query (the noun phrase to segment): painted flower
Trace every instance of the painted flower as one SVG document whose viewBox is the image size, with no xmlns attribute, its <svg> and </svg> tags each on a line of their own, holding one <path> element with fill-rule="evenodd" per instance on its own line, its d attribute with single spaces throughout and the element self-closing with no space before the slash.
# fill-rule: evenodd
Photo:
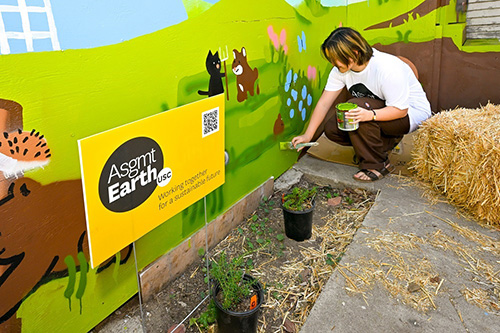
<svg viewBox="0 0 500 333">
<path fill-rule="evenodd" d="M 274 32 L 274 28 L 271 24 L 267 29 L 268 35 L 276 50 L 279 50 L 281 46 L 282 47 L 285 54 L 287 54 L 288 50 L 288 47 L 286 43 L 286 30 L 282 29 L 279 36 L 278 35 L 278 34 Z"/>
<path fill-rule="evenodd" d="M 316 67 L 312 66 L 309 65 L 307 69 L 307 76 L 310 81 L 312 81 L 316 79 L 317 75 L 317 71 Z"/>
</svg>

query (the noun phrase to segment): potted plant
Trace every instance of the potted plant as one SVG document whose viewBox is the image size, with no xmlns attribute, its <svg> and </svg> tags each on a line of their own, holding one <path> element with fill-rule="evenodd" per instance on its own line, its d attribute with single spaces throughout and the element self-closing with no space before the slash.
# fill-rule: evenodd
<svg viewBox="0 0 500 333">
<path fill-rule="evenodd" d="M 295 187 L 288 193 L 282 195 L 282 205 L 285 227 L 285 233 L 288 238 L 298 241 L 303 241 L 310 238 L 312 234 L 312 220 L 315 201 L 314 201 L 317 191 L 316 187 L 309 189 L 301 187 Z"/>
<path fill-rule="evenodd" d="M 222 251 L 218 260 L 212 262 L 210 273 L 215 283 L 212 292 L 212 297 L 216 307 L 216 319 L 218 328 L 218 332 L 222 333 L 245 332 L 243 333 L 257 332 L 259 310 L 264 301 L 264 297 L 262 285 L 253 277 L 244 273 L 243 256 L 238 257 L 230 260 L 226 257 L 226 253 Z"/>
</svg>

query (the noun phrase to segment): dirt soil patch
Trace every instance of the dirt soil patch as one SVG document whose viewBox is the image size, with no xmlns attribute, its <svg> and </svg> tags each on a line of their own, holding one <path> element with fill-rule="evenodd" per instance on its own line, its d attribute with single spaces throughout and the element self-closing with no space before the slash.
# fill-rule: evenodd
<svg viewBox="0 0 500 333">
<path fill-rule="evenodd" d="M 259 332 L 297 332 L 304 323 L 322 289 L 346 250 L 358 228 L 375 200 L 375 194 L 362 189 L 338 188 L 309 183 L 303 178 L 298 185 L 310 188 L 316 186 L 318 191 L 313 219 L 313 230 L 311 239 L 299 242 L 286 238 L 282 210 L 280 204 L 282 192 L 275 192 L 270 198 L 262 200 L 257 210 L 244 221 L 208 253 L 209 258 L 217 258 L 223 250 L 230 259 L 243 254 L 247 273 L 258 278 L 264 287 L 265 301 L 261 308 L 259 319 Z M 208 294 L 208 288 L 205 282 L 206 272 L 206 255 L 201 248 L 199 261 L 189 266 L 185 272 L 143 305 L 143 310 L 147 332 L 167 332 L 183 320 Z M 141 315 L 137 295 L 92 331 L 98 333 L 106 332 L 106 322 L 119 320 L 126 321 Z M 207 309 L 211 298 L 207 298 L 194 314 L 184 323 L 186 332 L 215 332 L 215 324 L 204 325 L 203 317 L 194 323 L 192 318 L 199 318 Z M 176 332 L 185 332 L 179 328 Z"/>
</svg>

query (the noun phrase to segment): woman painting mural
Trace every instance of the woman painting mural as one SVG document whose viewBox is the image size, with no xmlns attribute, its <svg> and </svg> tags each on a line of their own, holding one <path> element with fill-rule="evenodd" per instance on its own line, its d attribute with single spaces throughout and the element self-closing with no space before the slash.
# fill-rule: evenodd
<svg viewBox="0 0 500 333">
<path fill-rule="evenodd" d="M 309 124 L 305 133 L 292 139 L 294 146 L 300 143 L 310 142 L 325 118 L 332 105 L 345 86 L 353 97 L 348 102 L 355 103 L 358 107 L 346 113 L 346 119 L 351 119 L 353 123 L 359 123 L 359 129 L 352 131 L 343 131 L 337 128 L 337 120 L 334 116 L 324 124 L 324 131 L 327 138 L 343 146 L 353 146 L 359 165 L 360 170 L 352 177 L 359 181 L 374 181 L 382 178 L 394 169 L 388 158 L 389 153 L 406 134 L 415 130 L 419 124 L 431 116 L 431 110 L 426 95 L 411 68 L 398 57 L 373 49 L 359 33 L 351 28 L 342 27 L 333 31 L 321 46 L 322 53 L 327 60 L 334 65 L 324 90 L 314 110 Z"/>
</svg>

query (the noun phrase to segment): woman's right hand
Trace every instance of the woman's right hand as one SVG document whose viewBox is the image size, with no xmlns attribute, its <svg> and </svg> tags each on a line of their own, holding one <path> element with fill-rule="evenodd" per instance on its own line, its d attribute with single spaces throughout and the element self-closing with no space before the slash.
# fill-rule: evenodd
<svg viewBox="0 0 500 333">
<path fill-rule="evenodd" d="M 291 142 L 295 148 L 299 143 L 306 143 L 311 142 L 313 136 L 323 121 L 333 103 L 339 95 L 343 89 L 340 89 L 336 91 L 330 91 L 324 90 L 319 100 L 314 109 L 307 129 L 304 134 L 293 138 Z M 299 151 L 303 148 L 299 148 L 298 151 Z"/>
<path fill-rule="evenodd" d="M 312 137 L 311 137 L 306 134 L 304 134 L 293 138 L 291 142 L 295 148 L 299 143 L 307 143 L 311 141 Z M 297 150 L 298 151 L 299 151 L 304 148 L 302 147 Z"/>
</svg>

